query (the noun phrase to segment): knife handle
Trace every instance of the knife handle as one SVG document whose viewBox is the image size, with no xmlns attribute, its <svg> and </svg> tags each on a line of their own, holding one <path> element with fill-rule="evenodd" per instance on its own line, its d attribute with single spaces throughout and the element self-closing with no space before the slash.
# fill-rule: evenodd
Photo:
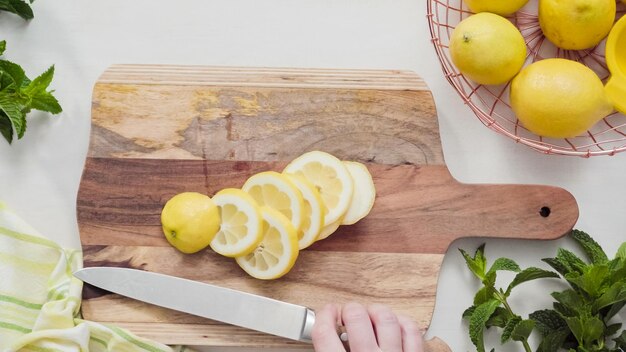
<svg viewBox="0 0 626 352">
<path fill-rule="evenodd" d="M 448 345 L 440 339 L 436 337 L 432 338 L 432 339 L 424 341 L 423 352 L 452 352 Z M 337 333 L 340 339 L 344 345 L 345 351 L 350 352 L 348 341 L 348 335 L 346 330 L 344 326 L 339 326 L 337 329 Z"/>
</svg>

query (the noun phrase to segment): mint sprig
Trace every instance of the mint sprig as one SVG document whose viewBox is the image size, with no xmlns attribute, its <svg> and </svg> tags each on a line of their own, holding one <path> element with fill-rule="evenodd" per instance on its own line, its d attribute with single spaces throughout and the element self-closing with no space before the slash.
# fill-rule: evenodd
<svg viewBox="0 0 626 352">
<path fill-rule="evenodd" d="M 487 260 L 484 254 L 484 245 L 481 245 L 476 251 L 473 257 L 463 250 L 459 249 L 470 271 L 482 282 L 483 286 L 474 297 L 474 304 L 465 311 L 464 317 L 469 319 L 469 325 L 470 337 L 479 352 L 485 352 L 484 339 L 484 329 L 494 326 L 503 328 L 503 333 L 501 337 L 501 343 L 511 340 L 520 342 L 527 352 L 532 352 L 528 340 L 535 324 L 534 320 L 525 319 L 514 313 L 508 301 L 514 287 L 526 282 L 541 278 L 558 277 L 556 273 L 533 267 L 522 270 L 516 262 L 508 258 L 497 258 L 487 271 Z M 497 271 L 510 271 L 518 273 L 505 290 L 495 287 Z"/>
<path fill-rule="evenodd" d="M 529 337 L 535 330 L 541 337 L 541 341 L 537 347 L 536 352 L 554 352 L 558 351 L 581 352 L 626 352 L 626 330 L 622 330 L 623 324 L 612 319 L 626 306 L 626 243 L 621 245 L 614 259 L 610 260 L 604 251 L 587 233 L 574 229 L 570 236 L 585 254 L 587 260 L 581 258 L 571 251 L 561 248 L 554 258 L 545 258 L 544 261 L 560 274 L 533 267 L 522 270 L 513 260 L 506 258 L 498 258 L 489 270 L 486 270 L 487 260 L 484 254 L 484 245 L 480 246 L 473 257 L 460 250 L 471 272 L 482 281 L 483 286 L 475 295 L 473 305 L 463 313 L 463 317 L 470 320 L 470 337 L 479 352 L 483 352 L 485 348 L 483 338 L 484 330 L 493 327 L 502 328 L 501 342 L 519 341 L 527 352 L 532 351 L 529 342 Z M 519 284 L 540 278 L 561 278 L 569 287 L 562 291 L 549 293 L 554 300 L 552 309 L 543 309 L 532 313 L 525 319 L 513 312 L 507 300 L 513 291 Z M 518 273 L 505 290 L 495 287 L 496 272 L 500 270 L 510 270 Z"/>
<path fill-rule="evenodd" d="M 27 124 L 26 120 L 26 116 L 32 109 L 49 112 L 55 115 L 63 111 L 57 100 L 53 95 L 53 91 L 49 91 L 48 88 L 54 76 L 54 66 L 52 66 L 42 74 L 31 81 L 26 75 L 24 71 L 19 65 L 7 60 L 0 59 L 0 134 L 11 144 L 15 134 L 19 140 L 25 133 Z M 6 41 L 0 41 L 0 57 L 6 49 Z"/>
</svg>

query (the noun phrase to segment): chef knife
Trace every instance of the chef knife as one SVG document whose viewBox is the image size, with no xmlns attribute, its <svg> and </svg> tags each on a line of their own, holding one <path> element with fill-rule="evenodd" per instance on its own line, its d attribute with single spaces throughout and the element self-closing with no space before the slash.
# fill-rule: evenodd
<svg viewBox="0 0 626 352">
<path fill-rule="evenodd" d="M 91 267 L 75 271 L 74 276 L 86 283 L 131 298 L 167 308 L 278 336 L 302 342 L 311 342 L 311 333 L 315 317 L 313 310 L 305 307 L 227 288 L 162 274 L 128 268 L 108 267 Z"/>
<path fill-rule="evenodd" d="M 314 311 L 305 307 L 236 290 L 167 275 L 134 269 L 113 267 L 89 267 L 74 272 L 74 276 L 86 283 L 121 295 L 145 302 L 167 308 L 282 337 L 297 341 L 311 343 L 311 334 L 315 319 Z M 424 352 L 450 352 L 449 347 L 438 338 L 425 341 Z M 344 328 L 340 327 L 338 331 L 339 337 L 345 344 L 348 338 Z"/>
</svg>

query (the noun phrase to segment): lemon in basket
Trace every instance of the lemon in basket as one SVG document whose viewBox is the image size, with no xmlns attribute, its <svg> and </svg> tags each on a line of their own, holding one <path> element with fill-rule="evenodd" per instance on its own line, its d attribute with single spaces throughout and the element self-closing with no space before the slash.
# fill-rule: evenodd
<svg viewBox="0 0 626 352">
<path fill-rule="evenodd" d="M 468 6 L 471 11 L 476 13 L 485 12 L 489 12 L 503 16 L 507 16 L 511 15 L 523 7 L 528 3 L 528 0 L 505 0 L 507 1 L 499 0 L 465 0 L 465 2 Z"/>
<path fill-rule="evenodd" d="M 581 50 L 590 48 L 601 42 L 609 33 L 614 23 L 616 14 L 616 0 L 540 0 L 539 5 L 539 22 L 544 35 L 553 43 L 560 48 L 570 50 Z"/>
<path fill-rule="evenodd" d="M 586 131 L 602 118 L 612 112 L 613 108 L 606 94 L 602 83 L 598 76 L 589 68 L 580 63 L 564 59 L 546 59 L 534 63 L 523 69 L 517 77 L 512 81 L 510 94 L 511 106 L 521 123 L 530 131 L 540 136 L 556 138 L 567 138 L 576 136 Z"/>
<path fill-rule="evenodd" d="M 451 37 L 449 47 L 451 58 L 454 64 L 465 76 L 479 84 L 492 85 L 502 84 L 510 80 L 520 71 L 524 64 L 527 52 L 525 41 L 519 30 L 509 21 L 503 17 L 487 12 L 483 12 L 469 17 L 459 23 L 454 30 Z"/>
</svg>

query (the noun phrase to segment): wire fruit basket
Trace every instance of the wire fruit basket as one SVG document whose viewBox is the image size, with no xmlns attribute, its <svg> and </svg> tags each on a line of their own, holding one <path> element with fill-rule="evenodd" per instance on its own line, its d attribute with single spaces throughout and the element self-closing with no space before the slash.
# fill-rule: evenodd
<svg viewBox="0 0 626 352">
<path fill-rule="evenodd" d="M 485 126 L 518 142 L 543 153 L 551 154 L 586 157 L 602 155 L 613 155 L 626 150 L 626 115 L 615 112 L 605 117 L 584 134 L 573 138 L 555 139 L 538 136 L 527 130 L 516 117 L 509 103 L 510 82 L 496 86 L 480 85 L 472 81 L 459 72 L 452 62 L 449 51 L 449 43 L 454 29 L 459 22 L 473 14 L 461 0 L 427 0 L 429 25 L 433 44 L 442 66 L 446 78 Z M 544 37 L 539 24 L 537 5 L 537 0 L 530 0 L 527 6 L 508 18 L 517 26 L 524 38 L 528 49 L 526 64 L 543 59 L 557 57 L 578 61 L 595 71 L 605 83 L 610 75 L 604 57 L 604 41 L 594 48 L 579 51 L 560 50 Z M 626 6 L 618 0 L 616 21 L 626 13 Z"/>
</svg>

